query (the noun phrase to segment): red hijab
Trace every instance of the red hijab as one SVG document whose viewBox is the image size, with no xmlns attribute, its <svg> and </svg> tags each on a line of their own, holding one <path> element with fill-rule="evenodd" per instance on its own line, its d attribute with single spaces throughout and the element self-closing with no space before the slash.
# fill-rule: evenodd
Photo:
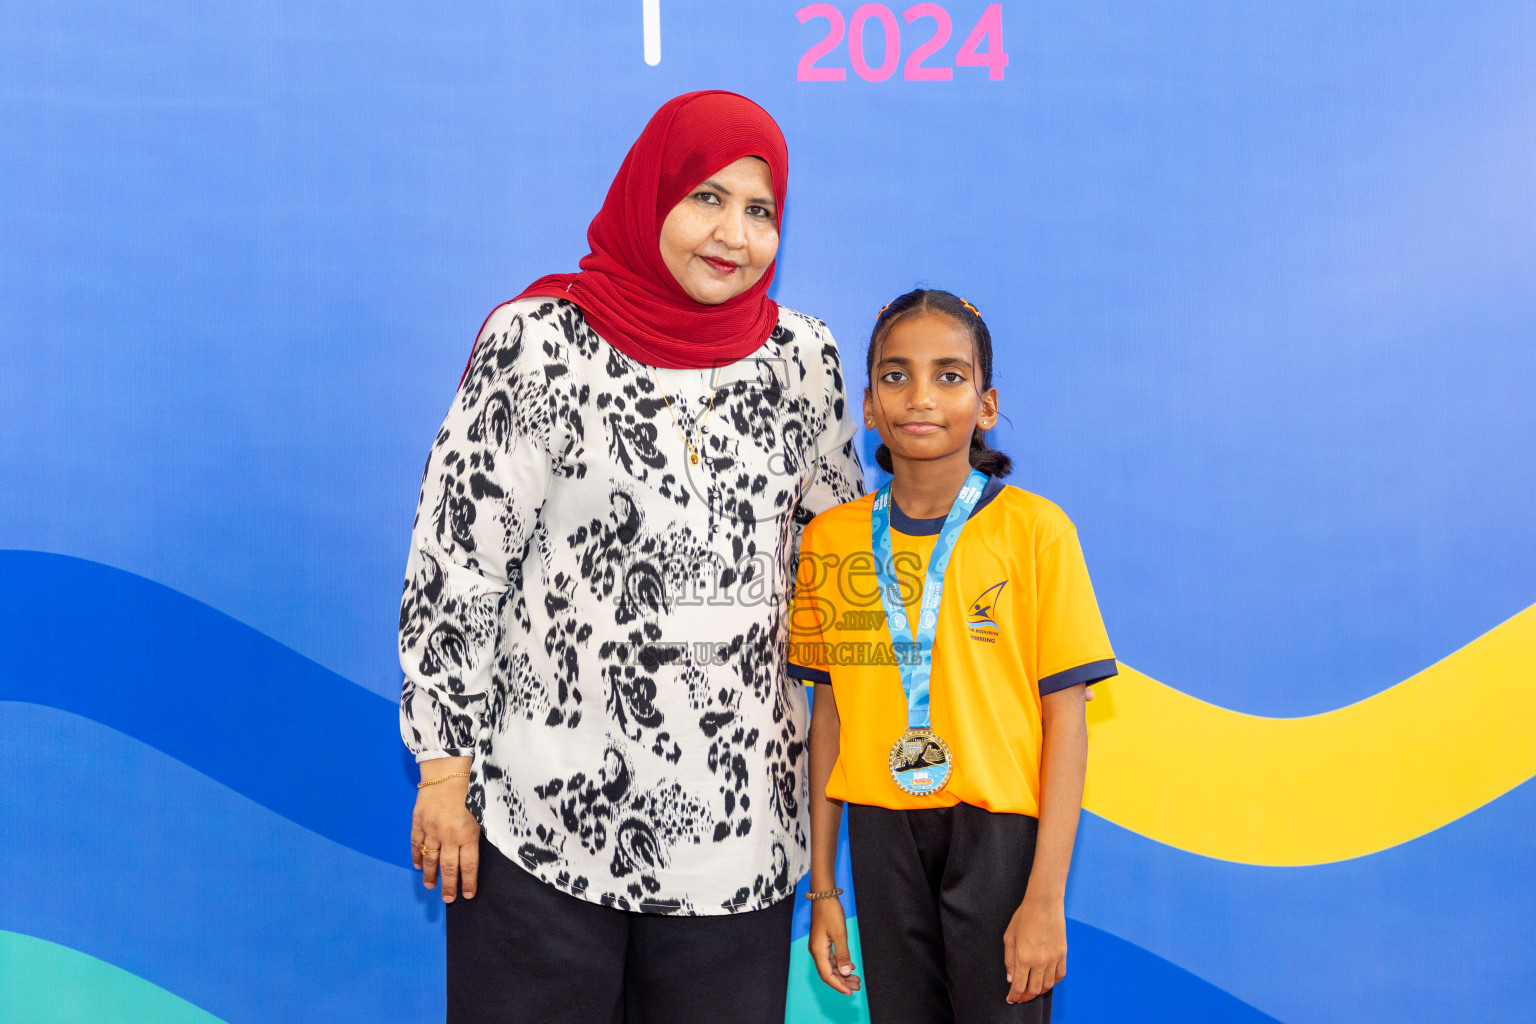
<svg viewBox="0 0 1536 1024">
<path fill-rule="evenodd" d="M 587 233 L 590 253 L 579 261 L 580 272 L 542 276 L 517 297 L 552 296 L 572 300 L 604 339 L 637 361 L 661 368 L 703 368 L 733 362 L 750 354 L 766 341 L 778 320 L 777 304 L 765 295 L 775 273 L 773 263 L 752 287 L 718 306 L 692 300 L 664 264 L 659 247 L 660 230 L 668 213 L 697 185 L 734 161 L 752 155 L 768 163 L 778 217 L 782 218 L 787 178 L 787 147 L 779 126 L 763 108 L 738 94 L 713 90 L 688 93 L 668 101 L 655 113 L 627 155 Z"/>
</svg>

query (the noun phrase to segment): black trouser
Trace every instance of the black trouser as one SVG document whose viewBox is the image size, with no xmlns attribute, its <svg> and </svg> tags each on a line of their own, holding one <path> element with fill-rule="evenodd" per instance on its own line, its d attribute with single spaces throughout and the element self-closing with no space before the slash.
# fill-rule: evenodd
<svg viewBox="0 0 1536 1024">
<path fill-rule="evenodd" d="M 903 812 L 849 803 L 849 839 L 862 959 L 872 1024 L 1047 1024 L 1050 1018 L 1051 992 L 1025 1003 L 1008 1004 L 1003 938 L 1011 919 L 1024 897 L 1034 856 L 1038 819 L 1019 814 L 995 814 L 968 804 Z"/>
<path fill-rule="evenodd" d="M 533 877 L 482 838 L 478 882 L 474 899 L 456 899 L 447 910 L 448 1024 L 784 1024 L 793 904 L 791 897 L 763 910 L 716 916 L 662 916 L 617 910 L 574 897 Z"/>
</svg>

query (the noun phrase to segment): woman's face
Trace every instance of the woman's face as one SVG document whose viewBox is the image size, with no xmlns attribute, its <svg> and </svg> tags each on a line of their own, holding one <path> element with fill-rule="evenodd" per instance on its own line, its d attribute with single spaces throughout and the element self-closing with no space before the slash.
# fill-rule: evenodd
<svg viewBox="0 0 1536 1024">
<path fill-rule="evenodd" d="M 779 241 L 776 208 L 768 165 L 756 157 L 744 157 L 718 171 L 692 190 L 667 215 L 660 231 L 659 246 L 665 265 L 690 297 L 703 304 L 718 305 L 746 291 L 761 278 L 775 258 Z"/>
</svg>

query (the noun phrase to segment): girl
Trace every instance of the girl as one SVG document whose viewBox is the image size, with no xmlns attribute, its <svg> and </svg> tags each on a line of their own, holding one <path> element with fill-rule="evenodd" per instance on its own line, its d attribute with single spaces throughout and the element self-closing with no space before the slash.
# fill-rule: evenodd
<svg viewBox="0 0 1536 1024">
<path fill-rule="evenodd" d="M 844 994 L 858 989 L 833 873 L 841 815 L 847 801 L 852 864 L 873 1024 L 1049 1020 L 1052 987 L 1066 971 L 1064 893 L 1086 770 L 1085 684 L 1112 676 L 1117 670 L 1071 521 L 1050 501 L 1002 483 L 1011 461 L 983 441 L 998 416 L 990 334 L 975 308 L 948 292 L 916 289 L 881 310 L 870 339 L 864 416 L 884 441 L 876 460 L 894 476 L 887 488 L 819 515 L 804 531 L 793 617 L 790 675 L 816 683 L 810 735 L 812 953 L 824 982 Z"/>
</svg>

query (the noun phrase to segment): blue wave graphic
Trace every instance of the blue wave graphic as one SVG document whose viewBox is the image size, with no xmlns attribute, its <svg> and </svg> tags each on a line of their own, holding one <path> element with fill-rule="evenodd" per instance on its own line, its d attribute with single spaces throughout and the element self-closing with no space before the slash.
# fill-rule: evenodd
<svg viewBox="0 0 1536 1024">
<path fill-rule="evenodd" d="M 414 768 L 399 738 L 397 707 L 235 619 L 174 590 L 128 572 L 64 555 L 0 550 L 0 646 L 7 654 L 0 672 L 0 700 L 27 701 L 73 712 L 145 742 L 298 824 L 360 852 L 396 865 L 409 865 L 408 826 L 414 799 Z"/>
<path fill-rule="evenodd" d="M 375 1005 L 368 990 L 330 999 L 320 990 L 340 979 L 391 977 L 379 1006 L 404 1006 L 440 989 L 439 906 L 401 870 L 413 790 L 392 704 L 209 607 L 133 574 L 66 556 L 0 551 L 0 641 L 9 655 L 0 668 L 0 699 L 59 709 L 6 704 L 0 734 L 8 753 L 0 778 L 7 832 L 29 839 L 0 852 L 0 865 L 25 878 L 38 862 L 59 865 L 58 885 L 40 890 L 21 885 L 0 910 L 0 927 L 48 938 L 130 970 L 230 1020 L 307 1019 L 288 1011 L 248 1015 L 240 1007 L 265 1006 L 272 978 L 310 977 L 294 958 L 331 966 L 311 977 L 316 1006 Z M 1536 786 L 1533 782 L 1430 835 L 1372 857 L 1310 868 L 1276 869 L 1223 863 L 1166 848 L 1087 814 L 1080 834 L 1068 907 L 1073 929 L 1073 971 L 1061 1002 L 1087 1021 L 1126 987 L 1116 979 L 1181 972 L 1157 984 L 1192 987 L 1189 999 L 1232 997 L 1281 1019 L 1366 1024 L 1424 1017 L 1518 1018 L 1536 1002 L 1536 938 L 1523 909 L 1536 904 Z M 1448 940 L 1457 946 L 1457 985 L 1439 985 Z M 210 958 L 218 981 L 196 982 Z M 797 907 L 796 938 L 806 934 L 804 905 Z"/>
<path fill-rule="evenodd" d="M 0 1020 L 53 1024 L 100 1024 L 104 1020 L 117 1024 L 226 1024 L 200 1008 L 120 968 L 58 944 L 0 929 Z"/>
<path fill-rule="evenodd" d="M 46 939 L 84 952 L 145 979 L 234 1024 L 280 1020 L 299 1024 L 365 1019 L 383 1024 L 441 1018 L 442 963 L 441 909 L 413 876 L 316 836 L 135 740 L 66 712 L 25 704 L 6 704 L 0 718 L 0 743 L 15 755 L 0 787 L 0 813 L 29 843 L 0 849 L 0 869 L 22 878 L 38 863 L 52 864 L 48 886 L 17 886 L 0 911 L 0 928 Z M 1121 1021 L 1135 1007 L 1142 1022 L 1165 1020 L 1141 1004 L 1155 990 L 1171 1024 L 1265 1024 L 1269 1019 L 1179 967 L 1075 920 L 1069 924 L 1074 973 L 1058 994 L 1058 1020 Z"/>
<path fill-rule="evenodd" d="M 1536 785 L 1534 780 L 1426 836 L 1364 858 L 1294 869 L 1240 865 L 1193 855 L 1148 840 L 1088 813 L 1082 817 L 1069 889 L 1067 914 L 1169 959 L 1280 1020 L 1321 1024 L 1395 1024 L 1402 1021 L 1509 1021 L 1530 1019 L 1536 1003 L 1536 934 L 1529 911 L 1536 903 Z"/>
<path fill-rule="evenodd" d="M 1079 921 L 1068 919 L 1069 975 L 1055 991 L 1052 1019 L 1057 1024 L 1073 1024 L 1135 1022 L 1139 1024 L 1280 1024 L 1277 1020 L 1188 971 L 1136 945 Z"/>
<path fill-rule="evenodd" d="M 45 939 L 118 966 L 233 1024 L 334 1024 L 338 1021 L 405 1024 L 442 1018 L 444 963 L 441 904 L 410 870 L 393 867 L 307 830 L 137 740 L 72 714 L 28 704 L 0 704 L 0 816 L 12 841 L 0 844 L 0 869 L 10 881 L 0 905 L 0 928 Z M 309 783 L 332 793 L 345 789 L 345 777 L 332 780 L 323 764 Z"/>
</svg>

